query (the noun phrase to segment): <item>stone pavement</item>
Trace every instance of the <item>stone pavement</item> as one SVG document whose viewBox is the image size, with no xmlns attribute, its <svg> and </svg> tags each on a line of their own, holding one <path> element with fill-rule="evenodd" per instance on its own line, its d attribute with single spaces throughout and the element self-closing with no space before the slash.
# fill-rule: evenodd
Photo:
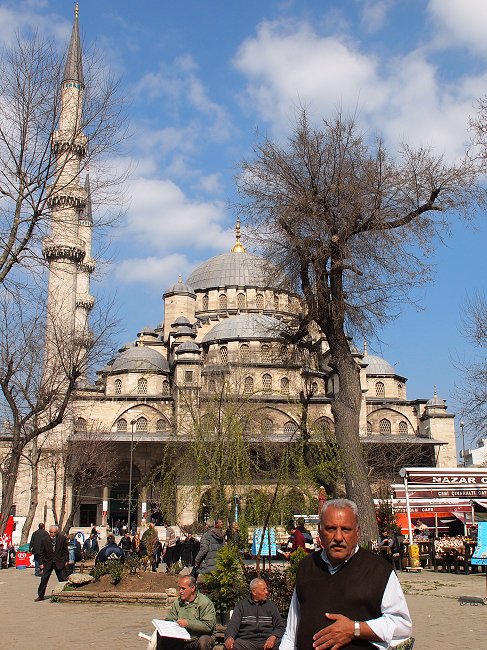
<svg viewBox="0 0 487 650">
<path fill-rule="evenodd" d="M 34 603 L 38 579 L 34 577 L 32 570 L 17 570 L 13 568 L 0 571 L 0 650 L 30 650 L 40 648 L 55 650 L 94 648 L 108 648 L 116 650 L 146 650 L 147 642 L 138 638 L 138 631 L 152 633 L 152 619 L 163 616 L 163 609 L 151 606 L 123 605 L 97 605 L 45 602 Z M 471 650 L 487 650 L 487 606 L 459 605 L 458 598 L 465 595 L 484 597 L 486 593 L 486 574 L 462 575 L 425 571 L 420 574 L 401 573 L 399 577 L 404 588 L 412 616 L 416 641 L 415 650 L 456 650 L 460 648 Z M 56 580 L 54 572 L 47 590 L 55 586 Z"/>
</svg>

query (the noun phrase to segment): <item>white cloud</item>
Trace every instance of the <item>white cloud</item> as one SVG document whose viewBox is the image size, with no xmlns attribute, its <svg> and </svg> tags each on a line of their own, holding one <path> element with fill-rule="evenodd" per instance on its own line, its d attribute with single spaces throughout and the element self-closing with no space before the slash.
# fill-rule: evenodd
<svg viewBox="0 0 487 650">
<path fill-rule="evenodd" d="M 391 6 L 391 0 L 367 0 L 364 4 L 362 15 L 362 23 L 369 33 L 373 33 L 380 29 L 384 25 L 388 11 Z"/>
<path fill-rule="evenodd" d="M 171 284 L 177 280 L 178 274 L 184 278 L 188 275 L 191 266 L 187 259 L 184 255 L 174 253 L 161 258 L 157 257 L 133 258 L 124 260 L 117 265 L 115 269 L 115 275 L 118 280 L 125 284 L 142 284 L 151 286 L 155 286 L 164 290 Z"/>
<path fill-rule="evenodd" d="M 456 45 L 465 47 L 482 56 L 487 56 L 487 40 L 486 36 L 487 14 L 487 2 L 483 0 L 430 0 L 428 8 L 436 34 L 435 41 L 438 46 L 449 47 Z"/>
<path fill-rule="evenodd" d="M 35 3 L 33 7 L 30 2 L 22 3 L 4 3 L 0 8 L 0 44 L 10 46 L 14 45 L 17 39 L 17 35 L 20 33 L 32 32 L 36 30 L 44 37 L 52 37 L 56 40 L 61 43 L 65 42 L 69 36 L 70 28 L 70 23 L 62 16 L 55 14 L 36 12 L 42 9 L 45 3 Z"/>
</svg>

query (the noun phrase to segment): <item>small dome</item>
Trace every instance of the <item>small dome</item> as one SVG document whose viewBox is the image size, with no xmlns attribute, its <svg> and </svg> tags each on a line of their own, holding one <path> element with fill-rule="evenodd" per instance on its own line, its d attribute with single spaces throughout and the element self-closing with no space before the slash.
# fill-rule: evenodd
<svg viewBox="0 0 487 650">
<path fill-rule="evenodd" d="M 122 345 L 118 350 L 119 352 L 123 352 L 131 348 L 135 347 L 135 343 L 131 341 L 129 341 Z"/>
<path fill-rule="evenodd" d="M 160 353 L 148 347 L 134 347 L 122 353 L 113 363 L 110 370 L 111 372 L 130 371 L 169 372 L 169 367 L 168 362 Z"/>
<path fill-rule="evenodd" d="M 438 397 L 437 392 L 436 385 L 434 388 L 434 395 L 426 404 L 426 406 L 433 407 L 447 408 L 446 407 L 446 401 Z"/>
<path fill-rule="evenodd" d="M 397 375 L 395 368 L 388 362 L 384 359 L 378 356 L 366 354 L 363 358 L 363 363 L 367 364 L 366 371 L 366 375 Z"/>
<path fill-rule="evenodd" d="M 228 318 L 214 326 L 203 338 L 203 342 L 208 343 L 236 340 L 281 340 L 285 335 L 290 333 L 289 329 L 279 320 L 269 316 L 258 314 L 243 314 Z"/>
<path fill-rule="evenodd" d="M 230 252 L 216 256 L 203 263 L 193 271 L 187 280 L 187 284 L 191 286 L 195 291 L 204 291 L 217 288 L 235 286 L 244 287 L 270 288 L 279 286 L 279 277 L 275 270 L 262 258 L 246 252 Z"/>
<path fill-rule="evenodd" d="M 162 296 L 165 297 L 172 294 L 187 295 L 191 296 L 196 297 L 193 289 L 187 284 L 182 282 L 181 276 L 180 276 L 177 283 L 172 284 L 166 290 Z"/>
<path fill-rule="evenodd" d="M 142 328 L 138 334 L 138 336 L 149 336 L 156 337 L 158 336 L 153 327 L 149 326 L 146 326 Z"/>
<path fill-rule="evenodd" d="M 201 351 L 199 345 L 193 342 L 185 342 L 183 343 L 177 347 L 176 352 L 177 356 L 179 354 L 190 352 L 191 353 L 200 353 Z"/>
<path fill-rule="evenodd" d="M 183 325 L 187 325 L 191 326 L 191 323 L 187 317 L 180 315 L 182 316 L 178 316 L 172 325 L 173 326 Z"/>
</svg>

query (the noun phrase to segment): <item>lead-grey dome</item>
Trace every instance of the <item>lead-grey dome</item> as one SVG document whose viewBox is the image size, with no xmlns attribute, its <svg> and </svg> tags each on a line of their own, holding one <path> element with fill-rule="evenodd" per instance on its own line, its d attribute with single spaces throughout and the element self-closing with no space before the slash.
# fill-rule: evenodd
<svg viewBox="0 0 487 650">
<path fill-rule="evenodd" d="M 378 356 L 366 354 L 363 358 L 363 363 L 367 364 L 366 373 L 368 375 L 396 375 L 397 373 L 394 367 L 388 362 L 384 359 Z"/>
<path fill-rule="evenodd" d="M 183 283 L 181 278 L 179 278 L 178 282 L 171 285 L 167 288 L 163 295 L 165 297 L 171 294 L 185 295 L 189 295 L 195 297 L 193 289 L 185 283 Z"/>
<path fill-rule="evenodd" d="M 188 352 L 195 353 L 200 353 L 201 351 L 199 345 L 193 342 L 184 342 L 176 348 L 176 354 L 180 354 Z"/>
<path fill-rule="evenodd" d="M 169 372 L 169 366 L 167 360 L 158 352 L 148 347 L 136 347 L 125 351 L 120 356 L 116 358 L 111 367 L 109 372 L 134 371 L 165 372 Z"/>
<path fill-rule="evenodd" d="M 281 339 L 290 332 L 286 325 L 277 319 L 269 316 L 258 314 L 241 314 L 224 320 L 216 325 L 207 333 L 203 339 L 203 343 L 221 342 L 235 340 L 271 340 L 275 341 Z"/>
<path fill-rule="evenodd" d="M 278 286 L 279 279 L 276 273 L 266 260 L 253 254 L 245 252 L 237 253 L 229 252 L 214 257 L 208 260 L 195 269 L 187 279 L 187 283 L 196 291 L 201 291 L 215 288 L 235 286 L 242 287 L 273 288 Z"/>
</svg>

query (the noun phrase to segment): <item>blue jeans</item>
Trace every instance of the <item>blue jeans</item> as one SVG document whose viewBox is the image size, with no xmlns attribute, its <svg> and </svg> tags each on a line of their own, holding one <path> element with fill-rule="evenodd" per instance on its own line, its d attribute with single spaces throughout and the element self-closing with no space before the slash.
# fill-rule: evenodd
<svg viewBox="0 0 487 650">
<path fill-rule="evenodd" d="M 35 574 L 36 577 L 41 577 L 42 575 L 42 573 L 40 569 L 39 562 L 36 558 L 34 558 Z"/>
</svg>

